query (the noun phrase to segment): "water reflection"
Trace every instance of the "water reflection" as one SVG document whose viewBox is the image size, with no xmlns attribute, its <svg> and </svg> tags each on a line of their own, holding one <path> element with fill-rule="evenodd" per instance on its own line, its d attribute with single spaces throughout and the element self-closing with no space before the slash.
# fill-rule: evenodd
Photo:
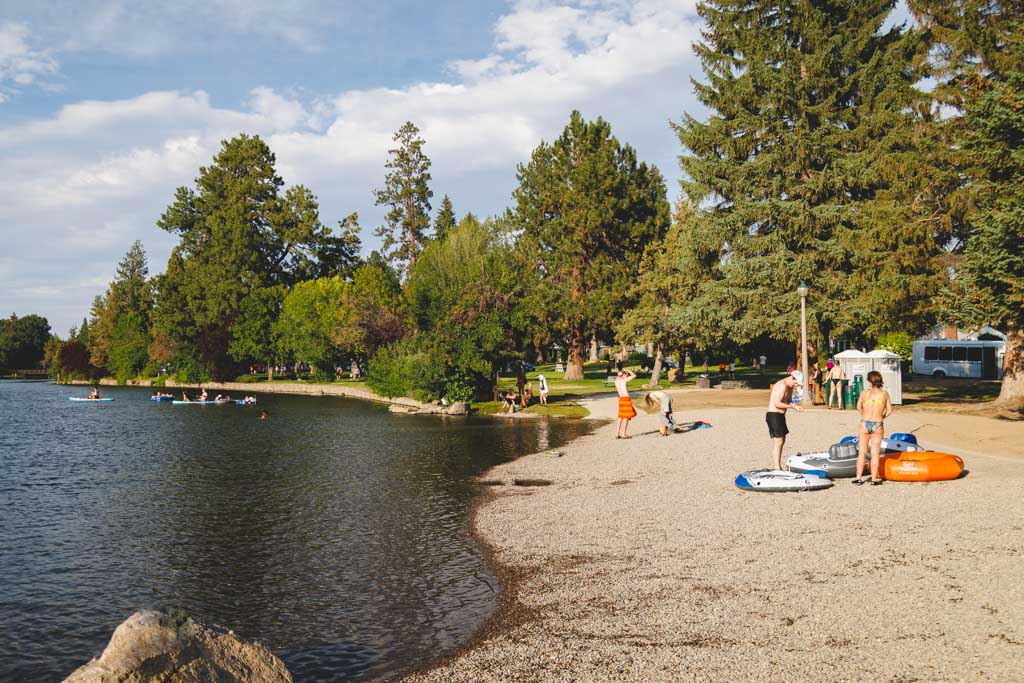
<svg viewBox="0 0 1024 683">
<path fill-rule="evenodd" d="M 99 652 L 115 625 L 136 608 L 155 605 L 182 605 L 203 621 L 230 627 L 244 637 L 256 638 L 281 655 L 298 680 L 372 679 L 392 676 L 463 643 L 496 606 L 494 580 L 482 566 L 477 549 L 467 535 L 464 519 L 475 489 L 470 479 L 492 465 L 523 453 L 550 448 L 590 428 L 575 422 L 457 420 L 391 415 L 382 406 L 334 399 L 263 397 L 259 406 L 271 410 L 271 420 L 262 423 L 251 408 L 152 405 L 143 390 L 110 390 L 116 402 L 100 407 L 66 402 L 73 389 L 43 385 L 0 385 L 0 539 L 5 551 L 0 566 L 0 618 L 14 637 L 0 649 L 0 680 L 57 679 Z"/>
</svg>

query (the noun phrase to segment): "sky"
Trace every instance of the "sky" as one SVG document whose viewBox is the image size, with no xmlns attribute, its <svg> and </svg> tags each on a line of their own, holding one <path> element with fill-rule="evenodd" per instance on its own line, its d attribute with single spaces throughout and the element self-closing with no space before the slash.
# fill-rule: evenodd
<svg viewBox="0 0 1024 683">
<path fill-rule="evenodd" d="M 0 0 L 0 267 L 0 315 L 42 314 L 60 336 L 87 315 L 93 297 L 103 292 L 133 240 L 142 240 L 153 273 L 162 272 L 175 239 L 155 226 L 178 186 L 191 186 L 200 166 L 209 164 L 221 141 L 243 132 L 263 136 L 276 155 L 278 171 L 287 185 L 304 184 L 319 197 L 321 222 L 332 226 L 353 211 L 359 212 L 365 252 L 378 244 L 372 233 L 384 216 L 371 191 L 382 186 L 393 133 L 407 120 L 419 126 L 432 167 L 435 208 L 446 193 L 458 214 L 494 215 L 510 205 L 517 167 L 541 141 L 557 138 L 575 108 L 588 118 L 605 117 L 619 140 L 635 147 L 641 159 L 658 166 L 668 181 L 670 198 L 678 195 L 680 145 L 669 124 L 685 115 L 707 116 L 692 94 L 691 78 L 702 78 L 692 45 L 700 39 L 701 22 L 693 0 L 380 0 L 179 0 L 169 3 L 123 0 Z"/>
</svg>

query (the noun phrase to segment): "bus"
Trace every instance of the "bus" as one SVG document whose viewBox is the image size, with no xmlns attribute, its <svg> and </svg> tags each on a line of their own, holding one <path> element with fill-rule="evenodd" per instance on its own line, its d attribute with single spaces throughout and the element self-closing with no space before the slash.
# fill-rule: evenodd
<svg viewBox="0 0 1024 683">
<path fill-rule="evenodd" d="M 1001 379 L 1003 372 L 1003 365 L 1006 342 L 1001 340 L 989 341 L 935 339 L 914 341 L 913 346 L 913 373 L 939 378 L 950 377 L 988 379 Z"/>
</svg>

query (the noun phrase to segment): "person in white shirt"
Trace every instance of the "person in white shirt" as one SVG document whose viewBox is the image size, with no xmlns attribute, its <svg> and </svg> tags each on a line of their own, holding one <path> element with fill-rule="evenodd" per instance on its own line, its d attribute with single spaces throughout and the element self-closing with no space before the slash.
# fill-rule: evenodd
<svg viewBox="0 0 1024 683">
<path fill-rule="evenodd" d="M 544 375 L 538 375 L 540 405 L 547 405 L 547 399 L 549 391 L 548 383 Z"/>
</svg>

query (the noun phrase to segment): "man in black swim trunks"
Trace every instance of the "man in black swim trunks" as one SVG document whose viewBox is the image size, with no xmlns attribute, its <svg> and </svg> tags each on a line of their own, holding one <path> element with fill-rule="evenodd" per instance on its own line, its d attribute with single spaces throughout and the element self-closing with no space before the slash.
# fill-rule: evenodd
<svg viewBox="0 0 1024 683">
<path fill-rule="evenodd" d="M 786 422 L 786 412 L 790 407 L 802 413 L 803 408 L 799 405 L 792 403 L 793 392 L 800 383 L 794 372 L 774 384 L 771 391 L 766 420 L 773 443 L 773 465 L 776 470 L 781 469 L 781 458 L 786 437 L 789 431 Z"/>
</svg>

